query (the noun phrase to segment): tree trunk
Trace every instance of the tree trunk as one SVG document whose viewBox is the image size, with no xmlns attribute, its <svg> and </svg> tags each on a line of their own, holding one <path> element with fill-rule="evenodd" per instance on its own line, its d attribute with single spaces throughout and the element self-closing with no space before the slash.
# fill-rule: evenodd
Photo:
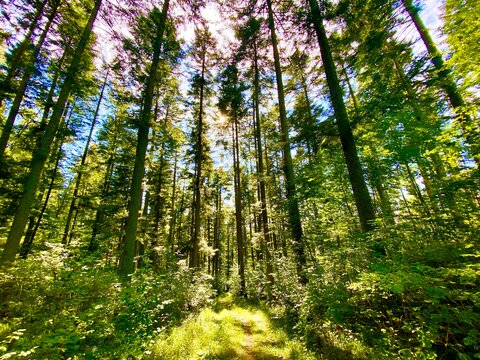
<svg viewBox="0 0 480 360">
<path fill-rule="evenodd" d="M 232 142 L 233 154 L 234 176 L 234 186 L 235 212 L 236 234 L 237 250 L 238 272 L 240 279 L 240 294 L 245 296 L 245 269 L 244 250 L 243 225 L 242 205 L 241 194 L 241 182 L 239 161 L 240 163 L 239 154 L 238 129 L 238 120 L 236 115 L 234 115 L 232 126 Z"/>
<path fill-rule="evenodd" d="M 62 148 L 65 137 L 63 133 L 61 136 L 57 137 L 53 146 L 53 149 L 58 149 L 54 167 L 53 171 L 48 188 L 47 193 L 37 219 L 34 225 L 31 229 L 27 229 L 24 240 L 20 249 L 20 257 L 25 259 L 30 251 L 35 237 L 47 207 L 55 181 L 56 176 L 60 162 L 63 152 Z M 73 104 L 70 112 L 70 116 L 72 115 L 75 104 Z M 68 124 L 70 119 L 68 119 L 65 125 L 66 128 L 68 128 Z M 67 111 L 66 109 L 65 114 L 66 116 Z"/>
<path fill-rule="evenodd" d="M 128 275 L 133 273 L 134 269 L 134 263 L 136 239 L 138 219 L 142 201 L 142 185 L 145 168 L 145 160 L 147 147 L 154 90 L 159 62 L 160 58 L 161 46 L 169 4 L 169 0 L 165 0 L 157 28 L 156 37 L 154 43 L 154 52 L 153 57 L 145 87 L 144 100 L 140 116 L 138 127 L 137 144 L 135 162 L 130 190 L 130 200 L 128 206 L 128 216 L 125 228 L 125 235 L 121 253 L 121 259 L 118 271 L 123 280 L 129 280 Z"/>
<path fill-rule="evenodd" d="M 328 86 L 342 145 L 344 155 L 360 221 L 362 230 L 367 231 L 374 229 L 375 214 L 370 195 L 367 187 L 352 131 L 350 125 L 343 98 L 341 89 L 337 75 L 329 43 L 326 35 L 320 10 L 317 0 L 309 0 L 312 16 L 313 23 L 317 36 Z"/>
<path fill-rule="evenodd" d="M 213 258 L 213 272 L 214 276 L 220 276 L 220 261 L 222 247 L 221 249 L 220 235 L 221 229 L 220 230 L 221 224 L 221 213 L 222 207 L 221 209 L 222 201 L 222 186 L 219 184 L 216 196 L 216 210 L 214 224 L 214 244 L 215 254 Z"/>
<path fill-rule="evenodd" d="M 159 165 L 158 176 L 156 184 L 155 194 L 154 227 L 153 227 L 155 243 L 156 244 L 159 237 L 160 221 L 162 216 L 163 208 L 163 203 L 161 194 L 163 185 L 163 174 L 165 163 L 165 143 L 162 143 L 160 151 Z"/>
<path fill-rule="evenodd" d="M 48 1 L 47 0 L 43 0 L 35 13 L 33 20 L 31 22 L 25 37 L 20 44 L 18 48 L 14 50 L 14 54 L 13 58 L 11 62 L 11 66 L 8 68 L 6 76 L 3 82 L 1 91 L 0 92 L 0 110 L 2 107 L 3 101 L 7 96 L 8 93 L 11 89 L 11 82 L 21 69 L 22 65 L 22 58 L 24 54 L 27 50 L 32 38 L 34 32 L 38 23 L 42 17 L 44 12 L 45 7 Z"/>
<path fill-rule="evenodd" d="M 283 168 L 285 175 L 286 191 L 288 207 L 288 212 L 290 227 L 292 231 L 293 239 L 293 245 L 297 270 L 297 274 L 302 282 L 305 282 L 306 280 L 302 272 L 306 262 L 305 253 L 305 246 L 303 238 L 301 221 L 298 201 L 296 191 L 295 179 L 293 169 L 293 162 L 291 154 L 289 135 L 289 128 L 287 120 L 283 81 L 275 27 L 274 17 L 271 0 L 267 0 L 268 12 L 268 19 L 271 35 L 271 39 L 274 57 L 275 70 L 278 96 L 279 114 L 283 155 Z"/>
<path fill-rule="evenodd" d="M 56 1 L 42 33 L 34 49 L 31 59 L 31 63 L 26 65 L 25 70 L 17 90 L 16 91 L 14 100 L 11 107 L 6 121 L 3 127 L 2 134 L 0 138 L 0 163 L 2 162 L 7 145 L 12 132 L 15 121 L 20 109 L 20 106 L 23 100 L 30 79 L 34 72 L 40 51 L 46 38 L 50 28 L 57 13 L 57 9 L 60 1 Z"/>
<path fill-rule="evenodd" d="M 45 130 L 40 146 L 34 151 L 30 167 L 30 171 L 25 181 L 22 194 L 5 246 L 4 251 L 0 260 L 2 264 L 13 261 L 18 250 L 18 246 L 26 226 L 42 171 L 49 154 L 52 143 L 60 122 L 65 104 L 67 100 L 75 80 L 80 64 L 82 56 L 87 46 L 95 19 L 98 13 L 102 0 L 97 0 L 86 25 L 76 49 L 64 82 L 50 120 Z"/>
<path fill-rule="evenodd" d="M 110 185 L 113 173 L 115 161 L 116 154 L 116 150 L 114 150 L 111 154 L 107 162 L 107 167 L 104 178 L 102 188 L 100 205 L 97 209 L 95 219 L 92 228 L 92 233 L 89 244 L 88 250 L 91 252 L 97 250 L 98 246 L 97 240 L 96 238 L 100 231 L 101 225 L 104 219 L 105 209 L 102 203 L 106 198 L 108 194 L 110 189 Z M 112 142 L 112 148 L 116 149 L 117 144 L 117 139 L 116 132 L 114 129 L 114 138 Z"/>
<path fill-rule="evenodd" d="M 274 283 L 271 249 L 271 242 L 268 223 L 268 214 L 266 198 L 265 171 L 263 161 L 263 153 L 262 138 L 261 123 L 259 105 L 260 97 L 259 74 L 257 50 L 257 45 L 255 40 L 254 47 L 254 95 L 255 117 L 255 132 L 257 152 L 257 165 L 258 167 L 257 172 L 258 176 L 261 210 L 261 215 L 259 219 L 260 221 L 263 233 L 266 262 L 266 275 L 270 285 Z"/>
<path fill-rule="evenodd" d="M 206 60 L 205 51 L 202 55 L 202 64 L 200 84 L 200 97 L 198 122 L 197 131 L 197 150 L 195 156 L 195 162 L 196 168 L 194 194 L 194 209 L 193 218 L 192 247 L 190 255 L 189 264 L 190 268 L 198 268 L 199 237 L 200 233 L 201 217 L 200 213 L 201 211 L 201 197 L 202 175 L 203 142 L 202 138 L 203 136 L 203 125 L 204 91 Z"/>
<path fill-rule="evenodd" d="M 65 60 L 69 52 L 66 48 L 63 52 L 62 56 L 59 61 L 57 71 L 56 69 L 55 74 L 47 96 L 47 100 L 45 102 L 45 106 L 43 110 L 42 117 L 37 129 L 35 131 L 38 137 L 37 146 L 39 146 L 43 134 L 46 127 L 48 118 L 51 110 L 54 105 L 54 100 L 53 100 L 57 86 L 57 84 L 61 74 Z"/>
<path fill-rule="evenodd" d="M 177 195 L 176 193 L 177 181 L 177 154 L 175 153 L 174 159 L 173 182 L 172 188 L 171 209 L 171 217 L 169 227 L 169 231 L 168 240 L 167 242 L 170 246 L 170 250 L 173 255 L 174 252 L 175 230 L 176 218 L 175 213 L 176 215 L 175 206 L 175 199 Z"/>
<path fill-rule="evenodd" d="M 76 180 L 72 199 L 70 205 L 63 236 L 62 240 L 62 244 L 67 244 L 67 240 L 71 225 L 72 218 L 74 213 L 77 208 L 77 200 L 82 178 L 87 157 L 92 136 L 99 112 L 101 103 L 103 98 L 108 76 L 108 70 L 101 89 L 101 90 L 97 104 L 88 135 L 85 146 L 82 156 L 81 161 Z"/>
<path fill-rule="evenodd" d="M 429 32 L 428 28 L 426 27 L 419 14 L 419 8 L 413 4 L 412 0 L 402 0 L 404 5 L 416 28 L 430 56 L 435 69 L 438 71 L 437 76 L 439 81 L 439 85 L 446 93 L 450 103 L 456 114 L 456 118 L 460 123 L 464 136 L 470 147 L 472 152 L 472 156 L 475 160 L 477 167 L 480 167 L 480 148 L 476 138 L 478 130 L 473 123 L 473 118 L 464 112 L 465 101 L 460 93 L 451 73 L 451 69 L 445 64 L 441 54 Z"/>
<path fill-rule="evenodd" d="M 424 215 L 430 218 L 431 218 L 431 214 L 430 210 L 418 185 L 409 165 L 406 161 L 405 166 L 407 174 L 408 179 L 413 192 L 419 200 L 424 210 Z"/>
<path fill-rule="evenodd" d="M 182 196 L 180 201 L 180 205 L 178 211 L 178 223 L 177 230 L 178 228 L 177 234 L 177 238 L 179 242 L 182 238 L 182 231 L 183 215 L 185 208 L 185 190 L 186 189 L 182 188 Z"/>
</svg>

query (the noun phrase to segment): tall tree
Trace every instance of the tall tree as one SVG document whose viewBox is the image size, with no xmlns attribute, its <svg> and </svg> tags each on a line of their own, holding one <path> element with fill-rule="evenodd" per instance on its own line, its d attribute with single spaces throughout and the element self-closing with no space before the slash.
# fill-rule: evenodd
<svg viewBox="0 0 480 360">
<path fill-rule="evenodd" d="M 334 109 L 336 121 L 349 174 L 349 176 L 361 225 L 363 231 L 369 231 L 374 227 L 375 214 L 371 198 L 367 187 L 351 127 L 343 98 L 343 92 L 340 86 L 329 42 L 325 30 L 323 22 L 323 17 L 317 0 L 309 0 L 311 13 L 311 17 L 318 41 L 322 58 L 323 66 L 326 75 L 331 101 Z"/>
<path fill-rule="evenodd" d="M 205 127 L 204 121 L 205 111 L 205 103 L 207 95 L 207 62 L 209 54 L 213 49 L 213 38 L 208 29 L 204 29 L 198 30 L 195 42 L 195 56 L 200 66 L 200 73 L 194 75 L 193 84 L 194 95 L 197 99 L 198 103 L 198 107 L 195 111 L 197 117 L 194 132 L 195 137 L 194 154 L 195 167 L 194 188 L 192 233 L 191 242 L 191 248 L 189 260 L 189 267 L 196 268 L 199 266 L 199 241 L 201 226 L 201 217 L 202 199 L 201 197 L 203 182 L 204 149 L 205 145 L 204 137 Z"/>
<path fill-rule="evenodd" d="M 239 52 L 242 57 L 245 57 L 252 62 L 253 91 L 252 98 L 254 125 L 254 133 L 256 154 L 258 193 L 260 204 L 259 228 L 261 228 L 264 243 L 262 247 L 265 253 L 265 272 L 271 286 L 274 282 L 272 261 L 271 236 L 269 228 L 269 221 L 267 205 L 267 195 L 266 188 L 263 144 L 262 137 L 263 132 L 262 121 L 260 113 L 260 106 L 261 90 L 260 85 L 259 44 L 261 40 L 260 31 L 262 22 L 252 17 L 247 20 L 245 24 L 238 29 L 237 36 L 241 42 Z"/>
<path fill-rule="evenodd" d="M 0 264 L 11 262 L 14 260 L 31 210 L 35 195 L 43 168 L 50 152 L 51 146 L 59 125 L 66 102 L 74 84 L 84 51 L 87 47 L 94 23 L 100 8 L 102 0 L 96 0 L 73 56 L 72 61 L 68 70 L 48 125 L 47 125 L 40 145 L 35 149 L 30 166 L 30 170 L 23 187 L 23 193 L 20 199 L 11 228 L 9 232 L 2 256 L 0 259 Z"/>
<path fill-rule="evenodd" d="M 245 294 L 245 261 L 244 257 L 245 249 L 243 229 L 243 216 L 242 193 L 242 189 L 240 169 L 239 123 L 240 119 L 244 116 L 245 112 L 243 93 L 245 86 L 239 81 L 237 64 L 228 64 L 221 74 L 221 78 L 219 102 L 219 109 L 229 117 L 232 122 L 232 144 L 233 156 L 234 178 L 235 206 L 236 235 L 237 245 L 237 250 L 238 268 L 240 279 L 240 290 L 241 294 Z"/>
<path fill-rule="evenodd" d="M 167 17 L 169 6 L 169 0 L 164 0 L 162 11 L 158 16 L 158 20 L 154 45 L 152 61 L 150 67 L 144 90 L 142 107 L 139 118 L 138 125 L 137 145 L 135 158 L 135 162 L 130 190 L 128 209 L 128 215 L 120 260 L 119 273 L 122 278 L 127 280 L 129 274 L 133 273 L 138 219 L 142 201 L 142 185 L 145 168 L 145 160 L 147 148 L 154 91 L 157 75 L 158 66 L 160 61 L 161 48 Z"/>
<path fill-rule="evenodd" d="M 86 162 L 90 144 L 99 113 L 100 108 L 104 95 L 105 88 L 107 83 L 108 75 L 108 70 L 107 70 L 102 87 L 101 88 L 99 96 L 87 138 L 80 162 L 80 166 L 76 178 L 72 198 L 67 216 L 62 242 L 64 244 L 68 243 L 67 239 L 70 232 L 73 215 L 78 206 L 78 201 L 79 191 Z"/>
<path fill-rule="evenodd" d="M 480 146 L 478 138 L 479 136 L 477 127 L 473 122 L 473 118 L 466 111 L 466 103 L 455 82 L 453 76 L 451 69 L 446 65 L 441 53 L 419 14 L 420 9 L 414 4 L 412 0 L 402 0 L 404 5 L 416 28 L 431 58 L 432 63 L 437 71 L 437 76 L 439 81 L 439 85 L 445 92 L 453 109 L 455 110 L 457 119 L 460 123 L 464 136 L 471 148 L 471 156 L 475 159 L 478 168 L 480 166 Z"/>
<path fill-rule="evenodd" d="M 0 139 L 0 164 L 3 160 L 4 154 L 17 116 L 29 82 L 34 72 L 39 55 L 51 26 L 57 14 L 57 11 L 60 4 L 60 0 L 54 0 L 44 28 L 33 50 L 30 61 L 26 64 L 25 69 L 20 82 L 16 91 L 15 96 L 6 121 L 3 127 Z"/>
<path fill-rule="evenodd" d="M 294 242 L 294 253 L 296 257 L 297 274 L 301 279 L 306 280 L 302 272 L 306 263 L 305 250 L 300 212 L 296 190 L 295 178 L 289 138 L 289 128 L 286 110 L 284 89 L 282 75 L 282 71 L 278 46 L 278 42 L 275 27 L 274 13 L 271 0 L 267 0 L 268 16 L 268 25 L 270 29 L 271 37 L 271 43 L 274 57 L 274 61 L 277 89 L 280 127 L 283 156 L 283 168 L 285 176 L 285 182 L 287 198 L 289 220 Z"/>
</svg>

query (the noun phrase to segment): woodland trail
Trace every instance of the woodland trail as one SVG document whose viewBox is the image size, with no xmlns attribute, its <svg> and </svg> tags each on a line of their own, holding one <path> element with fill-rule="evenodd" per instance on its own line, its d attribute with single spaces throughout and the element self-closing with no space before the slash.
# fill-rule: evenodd
<svg viewBox="0 0 480 360">
<path fill-rule="evenodd" d="M 211 359 L 231 359 L 254 360 L 292 359 L 305 360 L 316 359 L 313 355 L 307 352 L 299 341 L 291 338 L 284 331 L 273 326 L 269 316 L 265 311 L 252 307 L 235 305 L 227 303 L 202 310 L 199 314 L 186 320 L 182 325 L 172 330 L 170 334 L 162 338 L 155 344 L 154 359 L 180 359 L 184 360 Z"/>
</svg>

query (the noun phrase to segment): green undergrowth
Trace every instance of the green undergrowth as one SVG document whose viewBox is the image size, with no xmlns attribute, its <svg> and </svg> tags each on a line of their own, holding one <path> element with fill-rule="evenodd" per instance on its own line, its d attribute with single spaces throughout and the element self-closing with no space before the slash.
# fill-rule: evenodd
<svg viewBox="0 0 480 360">
<path fill-rule="evenodd" d="M 51 248 L 26 260 L 19 260 L 10 268 L 1 270 L 0 287 L 0 359 L 28 358 L 33 359 L 111 359 L 142 358 L 157 334 L 179 323 L 190 312 L 205 305 L 213 295 L 209 278 L 201 275 L 193 275 L 190 271 L 182 269 L 162 273 L 154 272 L 148 269 L 141 269 L 136 272 L 128 285 L 120 283 L 114 269 L 105 266 L 104 261 L 75 249 L 66 250 L 57 245 L 51 245 Z"/>
<path fill-rule="evenodd" d="M 276 301 L 284 310 L 283 318 L 290 326 L 311 348 L 315 348 L 327 359 L 450 359 L 471 360 L 480 358 L 480 253 L 477 228 L 459 228 L 449 234 L 439 226 L 433 231 L 416 227 L 399 226 L 375 231 L 371 236 L 347 240 L 336 248 L 329 249 L 317 258 L 317 267 L 308 270 L 309 284 L 305 286 L 288 283 L 275 285 L 283 288 L 283 294 L 278 291 Z M 382 255 L 370 250 L 380 243 L 386 253 Z"/>
<path fill-rule="evenodd" d="M 235 301 L 231 294 L 225 294 L 216 300 L 215 304 L 210 308 L 205 308 L 199 313 L 191 316 L 180 326 L 175 328 L 168 334 L 160 337 L 153 348 L 152 357 L 156 359 L 186 359 L 281 359 L 291 359 L 306 360 L 315 358 L 299 341 L 292 338 L 282 329 L 274 326 L 268 313 L 258 307 L 250 306 L 246 303 Z"/>
</svg>

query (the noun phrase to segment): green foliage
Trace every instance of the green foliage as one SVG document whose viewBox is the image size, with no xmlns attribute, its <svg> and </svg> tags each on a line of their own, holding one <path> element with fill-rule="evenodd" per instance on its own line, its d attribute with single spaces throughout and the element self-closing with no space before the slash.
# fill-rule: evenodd
<svg viewBox="0 0 480 360">
<path fill-rule="evenodd" d="M 133 277 L 130 286 L 121 285 L 113 269 L 107 268 L 96 257 L 87 257 L 82 253 L 64 251 L 62 247 L 49 244 L 50 249 L 26 260 L 17 262 L 15 266 L 3 270 L 0 285 L 2 322 L 0 328 L 0 353 L 6 354 L 1 358 L 27 357 L 55 359 L 72 358 L 98 359 L 103 358 L 124 358 L 130 355 L 137 356 L 150 346 L 150 341 L 158 334 L 179 321 L 188 310 L 201 307 L 214 295 L 208 279 L 199 275 L 194 276 L 188 271 L 180 271 L 159 275 L 147 270 L 138 271 Z"/>
<path fill-rule="evenodd" d="M 448 62 L 463 79 L 463 86 L 468 89 L 473 86 L 478 86 L 480 79 L 480 46 L 478 42 L 479 35 L 480 21 L 478 14 L 480 11 L 480 5 L 477 1 L 471 0 L 463 1 L 462 2 L 449 0 L 446 2 L 444 30 L 448 37 L 447 39 L 452 55 Z"/>
<path fill-rule="evenodd" d="M 479 336 L 480 318 L 480 298 L 478 293 L 480 269 L 478 262 L 480 253 L 473 241 L 476 229 L 457 231 L 440 242 L 431 230 L 398 226 L 384 230 L 378 230 L 364 241 L 360 248 L 353 243 L 346 244 L 337 252 L 333 251 L 321 257 L 319 266 L 311 272 L 306 295 L 297 305 L 296 329 L 314 346 L 326 349 L 338 358 L 370 358 L 381 359 L 404 358 L 433 359 L 440 357 L 471 359 L 480 356 Z M 365 245 L 374 248 L 373 244 L 383 244 L 388 256 L 383 256 L 365 250 Z M 437 231 L 443 231 L 437 224 Z"/>
</svg>

